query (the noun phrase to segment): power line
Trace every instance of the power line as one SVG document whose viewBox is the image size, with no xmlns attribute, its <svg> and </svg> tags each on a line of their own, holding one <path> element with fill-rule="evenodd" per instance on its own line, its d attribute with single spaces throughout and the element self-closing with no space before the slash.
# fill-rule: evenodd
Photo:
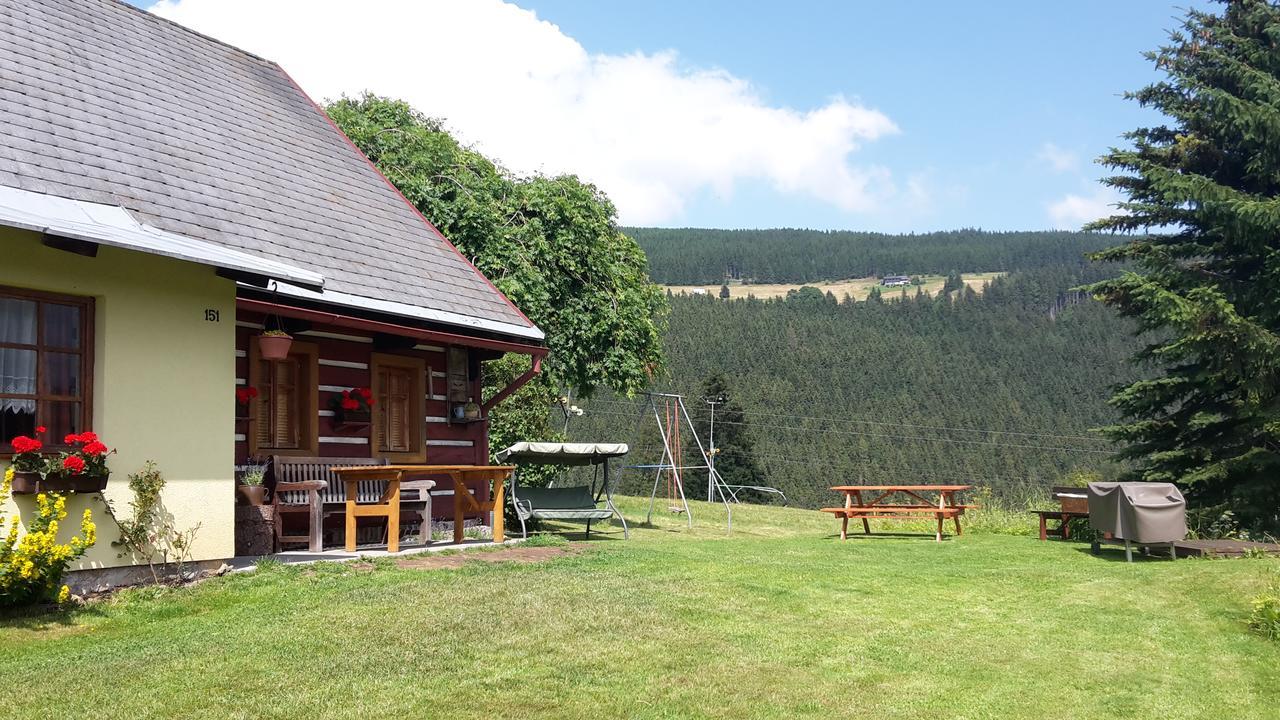
<svg viewBox="0 0 1280 720">
<path fill-rule="evenodd" d="M 742 414 L 769 417 L 804 420 L 834 424 L 865 424 L 892 427 L 904 427 L 942 431 L 1029 437 L 1038 437 L 1069 440 L 1080 440 L 1092 442 L 1106 442 L 1105 438 L 1095 436 L 1055 433 L 997 430 L 991 429 L 938 426 L 910 423 L 868 420 L 856 418 L 837 418 L 786 414 L 774 412 L 753 411 L 741 410 Z M 604 403 L 629 407 L 635 407 L 634 403 L 626 401 L 606 399 L 593 399 L 590 403 Z M 694 413 L 706 412 L 700 408 L 695 408 Z"/>
<path fill-rule="evenodd" d="M 953 438 L 903 435 L 899 434 L 864 432 L 826 428 L 803 427 L 755 422 L 740 422 L 721 420 L 722 424 L 743 426 L 776 431 L 792 431 L 796 432 L 830 434 L 836 435 L 942 443 L 1009 449 L 1029 449 L 1045 451 L 1083 453 L 1090 454 L 1111 455 L 1114 451 L 1095 449 L 1015 443 L 1003 443 L 991 441 L 969 440 Z M 599 410 L 593 411 L 587 410 L 596 414 L 624 417 L 634 417 L 634 414 Z M 782 414 L 775 417 L 789 417 Z"/>
</svg>

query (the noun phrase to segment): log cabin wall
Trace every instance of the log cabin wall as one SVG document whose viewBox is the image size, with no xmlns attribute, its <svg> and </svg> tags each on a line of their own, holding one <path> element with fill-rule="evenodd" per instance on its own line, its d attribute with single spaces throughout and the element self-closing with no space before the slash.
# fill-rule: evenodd
<svg viewBox="0 0 1280 720">
<path fill-rule="evenodd" d="M 293 331 L 295 341 L 313 344 L 318 348 L 317 371 L 318 455 L 322 457 L 373 457 L 370 425 L 354 426 L 336 424 L 329 404 L 342 390 L 373 385 L 370 369 L 373 353 L 419 358 L 425 361 L 427 369 L 422 385 L 424 389 L 426 464 L 489 465 L 488 421 L 464 423 L 449 422 L 450 404 L 447 399 L 447 347 L 407 340 L 398 347 L 386 347 L 382 339 L 350 329 L 312 324 L 305 330 Z M 259 314 L 237 311 L 235 352 L 237 388 L 250 382 L 250 345 L 263 329 L 266 318 Z M 237 467 L 250 461 L 248 435 L 253 432 L 252 419 L 236 419 L 235 436 L 235 455 Z M 433 493 L 433 515 L 437 518 L 452 518 L 452 488 L 440 486 Z M 469 378 L 470 394 L 479 403 L 482 381 L 478 370 Z M 479 500 L 489 500 L 489 487 L 472 487 Z M 466 364 L 476 370 L 480 363 L 472 361 Z M 228 389 L 228 402 L 232 402 L 232 391 Z"/>
</svg>

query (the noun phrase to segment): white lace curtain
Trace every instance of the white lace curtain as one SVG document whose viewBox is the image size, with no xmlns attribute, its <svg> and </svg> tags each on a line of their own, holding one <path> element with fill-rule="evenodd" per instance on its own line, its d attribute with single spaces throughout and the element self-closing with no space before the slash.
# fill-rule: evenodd
<svg viewBox="0 0 1280 720">
<path fill-rule="evenodd" d="M 35 394 L 37 354 L 34 350 L 11 348 L 0 348 L 0 393 Z M 0 298 L 0 342 L 27 344 L 35 344 L 37 336 L 37 315 L 35 302 L 16 298 Z M 30 399 L 0 398 L 0 412 L 8 411 L 35 414 L 35 401 Z"/>
</svg>

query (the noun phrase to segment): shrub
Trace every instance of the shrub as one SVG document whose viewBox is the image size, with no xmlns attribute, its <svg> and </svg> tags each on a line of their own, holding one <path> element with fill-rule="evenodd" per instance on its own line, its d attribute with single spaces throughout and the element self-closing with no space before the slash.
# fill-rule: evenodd
<svg viewBox="0 0 1280 720">
<path fill-rule="evenodd" d="M 81 519 L 81 534 L 64 543 L 58 543 L 59 524 L 67 515 L 64 496 L 54 493 L 36 495 L 36 512 L 29 522 L 25 534 L 19 535 L 19 516 L 13 516 L 6 532 L 4 518 L 0 516 L 0 606 L 10 607 L 50 601 L 65 602 L 70 596 L 69 588 L 61 582 L 68 566 L 96 542 L 96 529 L 89 509 L 85 510 Z M 0 506 L 8 501 L 14 472 L 13 468 L 7 468 L 0 486 Z"/>
<path fill-rule="evenodd" d="M 1252 600 L 1252 610 L 1249 620 L 1249 627 L 1261 635 L 1272 640 L 1280 640 L 1280 581 L 1273 581 L 1268 589 Z"/>
<path fill-rule="evenodd" d="M 131 516 L 125 520 L 119 517 L 110 501 L 106 501 L 107 511 L 119 529 L 119 539 L 111 544 L 122 549 L 117 557 L 130 557 L 146 561 L 156 584 L 173 574 L 180 580 L 186 576 L 185 566 L 191 559 L 192 545 L 201 524 L 180 531 L 174 524 L 172 516 L 164 507 L 160 497 L 167 482 L 153 462 L 147 461 L 139 472 L 129 475 L 129 487 L 135 497 L 130 502 Z"/>
</svg>

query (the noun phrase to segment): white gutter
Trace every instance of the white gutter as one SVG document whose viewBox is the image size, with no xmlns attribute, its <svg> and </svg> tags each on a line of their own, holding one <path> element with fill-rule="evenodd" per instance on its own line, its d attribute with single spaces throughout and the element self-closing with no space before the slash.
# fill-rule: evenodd
<svg viewBox="0 0 1280 720">
<path fill-rule="evenodd" d="M 82 241 L 153 254 L 239 272 L 264 276 L 314 287 L 323 287 L 324 275 L 283 263 L 170 232 L 141 223 L 124 207 L 70 199 L 0 185 L 0 225 Z"/>
</svg>

